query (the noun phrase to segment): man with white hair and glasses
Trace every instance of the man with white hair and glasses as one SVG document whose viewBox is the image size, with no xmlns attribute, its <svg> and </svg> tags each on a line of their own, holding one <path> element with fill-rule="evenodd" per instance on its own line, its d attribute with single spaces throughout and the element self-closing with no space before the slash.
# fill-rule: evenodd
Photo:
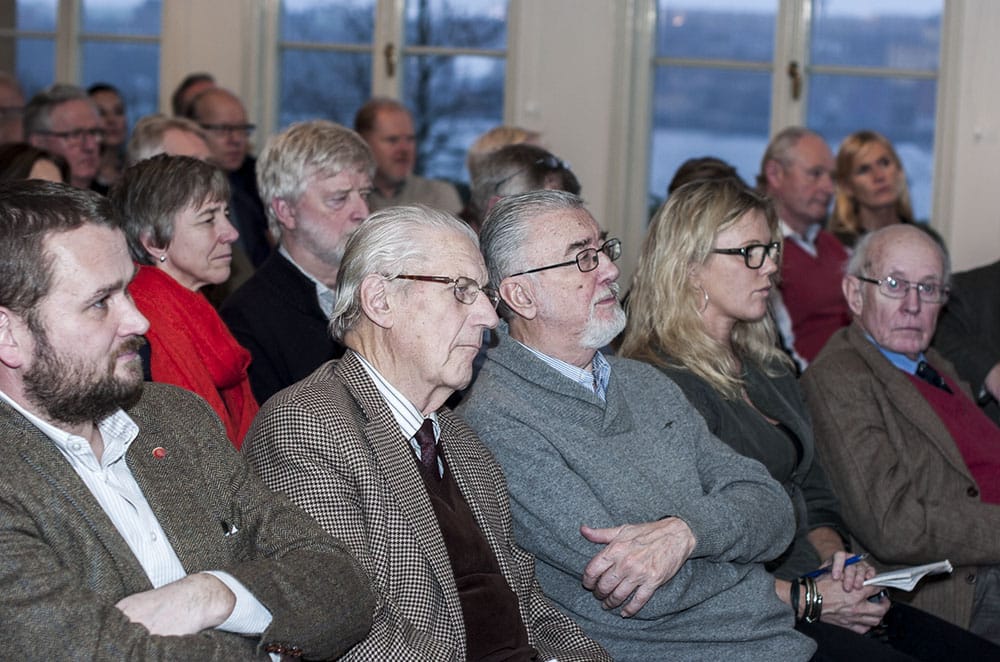
<svg viewBox="0 0 1000 662">
<path fill-rule="evenodd" d="M 791 612 L 778 598 L 763 563 L 785 551 L 794 527 L 792 508 L 786 493 L 757 462 L 739 456 L 714 436 L 675 384 L 651 365 L 604 356 L 599 350 L 623 330 L 626 319 L 618 300 L 620 241 L 602 238 L 601 229 L 576 195 L 555 191 L 536 191 L 502 198 L 487 217 L 480 235 L 491 282 L 497 285 L 507 326 L 498 329 L 499 345 L 488 350 L 487 361 L 459 409 L 495 455 L 507 476 L 518 543 L 536 556 L 538 578 L 547 595 L 621 662 L 674 659 L 806 660 L 816 644 L 793 630 Z"/>
</svg>

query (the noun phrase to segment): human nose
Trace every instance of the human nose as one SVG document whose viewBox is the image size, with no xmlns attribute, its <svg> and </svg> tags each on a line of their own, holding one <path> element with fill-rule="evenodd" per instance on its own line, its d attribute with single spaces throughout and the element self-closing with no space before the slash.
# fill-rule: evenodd
<svg viewBox="0 0 1000 662">
<path fill-rule="evenodd" d="M 224 216 L 219 223 L 218 235 L 220 243 L 230 244 L 236 241 L 239 237 L 239 233 L 229 218 Z"/>
<path fill-rule="evenodd" d="M 494 306 L 485 292 L 480 291 L 472 304 L 475 314 L 475 323 L 479 326 L 486 328 L 493 329 L 498 325 L 499 319 Z"/>
<path fill-rule="evenodd" d="M 119 334 L 124 337 L 140 335 L 144 335 L 148 330 L 150 325 L 146 317 L 139 311 L 131 297 L 125 297 L 125 306 L 123 311 L 119 330 Z"/>
<path fill-rule="evenodd" d="M 761 269 L 766 276 L 769 276 L 778 271 L 777 255 L 770 252 L 767 252 Z"/>
<path fill-rule="evenodd" d="M 354 193 L 352 196 L 352 203 L 350 211 L 350 219 L 356 222 L 360 222 L 366 218 L 369 214 L 369 209 L 366 198 L 359 193 Z"/>
<path fill-rule="evenodd" d="M 902 306 L 904 311 L 915 314 L 919 313 L 921 309 L 922 303 L 919 294 L 918 286 L 909 283 L 902 301 Z"/>
<path fill-rule="evenodd" d="M 830 172 L 825 172 L 820 176 L 819 183 L 821 191 L 829 195 L 833 195 L 835 188 L 835 184 L 832 176 Z"/>
</svg>

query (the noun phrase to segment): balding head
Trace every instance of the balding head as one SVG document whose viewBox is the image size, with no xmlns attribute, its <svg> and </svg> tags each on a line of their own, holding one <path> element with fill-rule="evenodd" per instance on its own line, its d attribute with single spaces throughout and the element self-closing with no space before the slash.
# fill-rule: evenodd
<svg viewBox="0 0 1000 662">
<path fill-rule="evenodd" d="M 237 171 L 246 157 L 249 144 L 249 136 L 254 127 L 248 123 L 247 116 L 243 103 L 237 96 L 227 90 L 218 87 L 208 89 L 198 94 L 190 103 L 187 113 L 188 117 L 198 123 L 205 131 L 212 154 L 212 162 L 227 172 Z"/>
</svg>

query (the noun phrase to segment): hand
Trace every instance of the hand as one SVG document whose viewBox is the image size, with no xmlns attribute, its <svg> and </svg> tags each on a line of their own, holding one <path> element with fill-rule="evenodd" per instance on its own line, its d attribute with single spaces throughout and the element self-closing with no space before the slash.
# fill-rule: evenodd
<svg viewBox="0 0 1000 662">
<path fill-rule="evenodd" d="M 842 588 L 846 592 L 864 589 L 864 581 L 876 575 L 874 567 L 863 561 L 845 567 L 845 563 L 849 556 L 846 551 L 838 551 L 833 556 L 823 567 L 831 566 L 830 578 L 836 581 L 840 581 Z"/>
<path fill-rule="evenodd" d="M 877 602 L 869 602 L 868 598 L 878 593 L 882 588 L 875 586 L 853 588 L 855 581 L 850 582 L 852 588 L 848 589 L 845 580 L 833 578 L 832 572 L 817 579 L 817 587 L 823 598 L 821 621 L 849 629 L 859 634 L 863 634 L 880 622 L 891 605 L 891 600 L 883 599 Z M 845 579 L 849 572 L 856 566 L 849 566 L 845 572 Z M 859 572 L 858 577 L 864 576 Z"/>
<path fill-rule="evenodd" d="M 115 606 L 124 613 L 130 621 L 141 624 L 153 635 L 173 636 L 194 634 L 225 622 L 235 606 L 235 596 L 224 583 L 211 574 L 196 573 L 165 585 L 159 588 L 131 595 L 119 601 Z"/>
<path fill-rule="evenodd" d="M 646 604 L 656 589 L 671 579 L 685 562 L 695 547 L 696 539 L 687 524 L 679 518 L 670 517 L 653 522 L 598 529 L 582 526 L 581 533 L 588 541 L 607 545 L 584 568 L 583 585 L 602 601 L 607 610 L 626 603 L 620 612 L 623 617 L 634 616 Z"/>
<path fill-rule="evenodd" d="M 1000 363 L 994 365 L 984 380 L 984 388 L 998 401 L 1000 401 Z"/>
</svg>

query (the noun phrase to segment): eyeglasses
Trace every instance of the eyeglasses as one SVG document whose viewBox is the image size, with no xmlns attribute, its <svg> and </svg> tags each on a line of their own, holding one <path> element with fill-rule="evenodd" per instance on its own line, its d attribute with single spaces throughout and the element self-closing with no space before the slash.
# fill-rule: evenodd
<svg viewBox="0 0 1000 662">
<path fill-rule="evenodd" d="M 391 278 L 428 282 L 433 282 L 454 285 L 453 292 L 456 299 L 463 304 L 472 305 L 476 300 L 480 292 L 484 293 L 488 298 L 492 306 L 496 308 L 500 300 L 499 293 L 491 287 L 481 286 L 473 279 L 466 277 L 453 278 L 444 276 L 432 276 L 401 274 Z"/>
<path fill-rule="evenodd" d="M 90 129 L 78 129 L 70 131 L 59 132 L 53 131 L 36 131 L 37 134 L 52 136 L 64 140 L 67 146 L 75 146 L 81 144 L 85 138 L 89 138 L 98 143 L 102 141 L 105 135 L 104 129 L 98 128 L 92 128 Z"/>
<path fill-rule="evenodd" d="M 548 170 L 552 171 L 561 170 L 570 170 L 569 166 L 563 161 L 552 155 L 549 155 L 538 159 L 532 164 L 519 169 L 497 182 L 494 188 L 494 194 L 499 193 L 501 187 L 507 182 L 535 166 L 542 165 Z"/>
<path fill-rule="evenodd" d="M 746 267 L 753 269 L 760 269 L 763 265 L 765 258 L 769 258 L 776 263 L 782 246 L 780 242 L 772 242 L 768 244 L 752 244 L 738 248 L 720 248 L 712 249 L 712 253 L 728 255 L 740 255 L 743 257 Z"/>
<path fill-rule="evenodd" d="M 888 276 L 882 279 L 875 279 L 858 275 L 854 276 L 861 281 L 877 285 L 880 293 L 891 299 L 902 299 L 906 297 L 910 289 L 916 289 L 920 300 L 925 303 L 937 304 L 945 302 L 948 298 L 950 289 L 937 283 L 915 283 L 898 277 Z"/>
<path fill-rule="evenodd" d="M 206 131 L 218 134 L 227 137 L 234 134 L 238 137 L 248 137 L 257 127 L 253 124 L 240 124 L 236 125 L 224 124 L 200 124 L 201 128 Z"/>
<path fill-rule="evenodd" d="M 585 273 L 595 270 L 599 264 L 599 256 L 602 252 L 613 262 L 618 260 L 621 255 L 621 243 L 619 239 L 613 238 L 608 240 L 598 248 L 588 248 L 581 251 L 577 254 L 574 260 L 527 270 L 511 274 L 507 277 L 529 274 L 560 267 L 569 266 L 575 264 L 580 271 Z"/>
</svg>

